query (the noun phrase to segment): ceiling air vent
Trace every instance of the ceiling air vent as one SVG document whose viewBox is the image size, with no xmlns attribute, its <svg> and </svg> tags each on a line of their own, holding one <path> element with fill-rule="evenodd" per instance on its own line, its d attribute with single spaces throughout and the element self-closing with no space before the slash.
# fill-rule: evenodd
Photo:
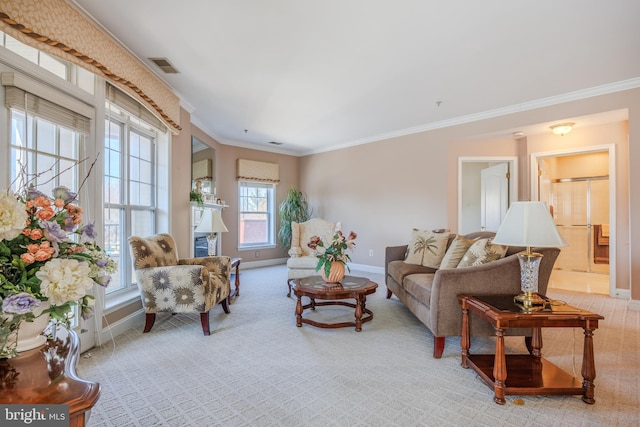
<svg viewBox="0 0 640 427">
<path fill-rule="evenodd" d="M 175 74 L 175 73 L 179 73 L 177 69 L 172 65 L 168 59 L 164 58 L 149 58 L 152 62 L 156 64 L 160 69 L 166 73 Z"/>
</svg>

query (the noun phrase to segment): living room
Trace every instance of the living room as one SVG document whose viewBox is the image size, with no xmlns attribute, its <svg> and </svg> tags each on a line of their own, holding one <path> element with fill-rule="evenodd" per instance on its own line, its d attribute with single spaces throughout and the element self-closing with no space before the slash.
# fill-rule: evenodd
<svg viewBox="0 0 640 427">
<path fill-rule="evenodd" d="M 535 199 L 535 175 L 532 171 L 531 156 L 607 149 L 612 155 L 612 210 L 613 236 L 610 299 L 620 299 L 628 309 L 640 310 L 640 250 L 630 243 L 640 240 L 640 202 L 634 197 L 640 185 L 640 159 L 640 75 L 623 75 L 596 87 L 569 91 L 557 89 L 552 99 L 534 99 L 514 107 L 496 104 L 494 113 L 473 115 L 426 126 L 406 126 L 399 132 L 378 132 L 385 137 L 370 138 L 352 138 L 350 143 L 305 154 L 292 153 L 272 146 L 259 149 L 249 144 L 230 144 L 219 141 L 207 122 L 190 109 L 188 99 L 184 99 L 178 114 L 180 130 L 170 136 L 169 152 L 170 166 L 167 176 L 166 207 L 159 231 L 167 231 L 176 237 L 178 253 L 186 256 L 192 251 L 189 192 L 192 187 L 191 164 L 191 141 L 193 136 L 215 150 L 215 176 L 217 195 L 226 201 L 222 216 L 229 231 L 221 237 L 221 254 L 242 258 L 243 274 L 251 278 L 251 270 L 281 266 L 287 258 L 286 250 L 277 245 L 251 250 L 239 250 L 239 209 L 237 159 L 246 159 L 279 165 L 279 182 L 276 188 L 276 205 L 280 204 L 290 186 L 303 190 L 313 208 L 313 216 L 342 222 L 344 230 L 358 232 L 358 246 L 352 255 L 352 269 L 375 277 L 383 272 L 385 247 L 408 242 L 412 228 L 449 228 L 455 232 L 459 226 L 459 158 L 516 159 L 517 200 Z M 97 343 L 109 343 L 112 337 L 143 325 L 143 315 L 137 293 L 133 298 L 109 307 L 98 297 L 97 318 L 105 320 L 96 325 Z M 33 71 L 3 54 L 2 72 Z M 267 293 L 268 297 L 286 294 L 286 278 L 273 273 L 273 293 Z M 574 122 L 574 130 L 563 136 L 554 135 L 548 127 L 561 122 Z M 430 108 L 437 113 L 448 108 L 447 100 L 436 106 L 435 99 Z M 631 61 L 638 70 L 637 52 L 626 53 L 630 55 L 619 62 Z M 0 11 L 5 12 L 21 2 L 3 2 Z M 3 188 L 9 188 L 10 177 L 5 173 L 0 180 Z M 90 187 L 97 194 L 102 194 L 100 179 Z M 4 21 L 1 30 L 9 34 L 16 29 Z M 522 76 L 519 84 L 526 85 L 537 76 Z M 3 151 L 9 152 L 6 132 L 1 138 Z M 477 89 L 478 96 L 489 97 L 491 91 Z M 626 15 L 633 15 L 636 6 L 627 5 Z M 243 294 L 231 307 L 232 313 L 242 302 Z M 211 321 L 213 331 L 221 318 L 217 316 Z M 0 120 L 7 120 L 7 109 L 3 107 Z M 98 200 L 94 210 L 101 212 Z"/>
</svg>

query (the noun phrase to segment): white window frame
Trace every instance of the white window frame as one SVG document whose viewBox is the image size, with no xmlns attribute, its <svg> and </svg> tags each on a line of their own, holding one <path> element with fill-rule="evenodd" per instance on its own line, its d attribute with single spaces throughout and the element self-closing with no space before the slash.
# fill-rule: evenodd
<svg viewBox="0 0 640 427">
<path fill-rule="evenodd" d="M 275 219 L 276 213 L 275 209 L 276 185 L 272 183 L 268 183 L 252 181 L 238 180 L 238 250 L 252 250 L 266 248 L 273 248 L 276 246 L 275 241 Z M 253 212 L 261 214 L 266 214 L 267 218 L 267 240 L 263 242 L 253 243 L 242 243 L 241 237 L 242 229 L 243 215 Z M 257 210 L 246 210 L 244 204 L 246 197 L 243 193 L 244 187 L 267 188 L 267 211 Z"/>
<path fill-rule="evenodd" d="M 107 224 L 106 209 L 113 209 L 120 210 L 119 221 L 119 240 L 118 271 L 120 287 L 106 288 L 106 301 L 109 308 L 122 302 L 126 302 L 130 297 L 138 297 L 138 290 L 133 271 L 127 238 L 133 234 L 132 216 L 134 212 L 146 211 L 151 213 L 152 223 L 147 234 L 154 234 L 158 232 L 158 214 L 157 210 L 160 186 L 159 182 L 158 165 L 159 151 L 162 144 L 158 142 L 163 138 L 156 129 L 122 109 L 107 102 L 105 109 L 105 129 L 107 122 L 115 123 L 119 128 L 121 148 L 119 157 L 120 165 L 120 189 L 121 199 L 120 203 L 107 201 L 108 193 L 107 188 L 103 189 L 105 197 L 103 208 L 105 213 L 104 226 L 103 232 L 106 238 L 107 228 L 112 225 Z M 131 160 L 130 147 L 130 137 L 132 133 L 148 138 L 152 141 L 153 148 L 152 179 L 152 187 L 151 202 L 147 205 L 131 204 L 130 185 Z M 105 162 L 108 154 L 105 140 Z M 109 246 L 105 241 L 105 249 L 109 253 Z M 109 170 L 105 165 L 105 179 Z"/>
</svg>

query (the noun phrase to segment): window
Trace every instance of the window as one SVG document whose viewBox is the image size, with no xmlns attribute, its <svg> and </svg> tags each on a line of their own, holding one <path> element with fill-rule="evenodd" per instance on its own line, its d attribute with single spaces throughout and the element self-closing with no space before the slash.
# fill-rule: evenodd
<svg viewBox="0 0 640 427">
<path fill-rule="evenodd" d="M 81 89 L 91 94 L 94 94 L 94 75 L 90 72 L 61 59 L 48 54 L 32 47 L 28 46 L 3 32 L 0 32 L 0 46 L 4 47 L 8 50 L 52 73 L 56 76 L 72 83 Z"/>
<path fill-rule="evenodd" d="M 275 246 L 274 234 L 274 199 L 275 185 L 264 183 L 245 181 L 239 181 L 239 202 L 240 206 L 239 215 L 239 249 L 246 249 Z"/>
<path fill-rule="evenodd" d="M 151 126 L 136 118 L 117 106 L 107 101 L 105 125 L 104 186 L 104 233 L 105 239 L 104 250 L 118 262 L 119 270 L 114 276 L 107 290 L 108 294 L 126 291 L 135 286 L 136 280 L 133 272 L 127 239 L 130 235 L 148 236 L 156 233 L 157 179 L 156 167 L 157 151 L 156 134 Z"/>
<path fill-rule="evenodd" d="M 77 193 L 81 188 L 81 184 L 87 173 L 89 166 L 81 161 L 85 155 L 85 138 L 90 128 L 90 118 L 60 106 L 31 92 L 39 92 L 33 82 L 21 77 L 17 78 L 12 74 L 9 80 L 15 83 L 19 82 L 27 90 L 14 86 L 5 86 L 5 103 L 8 108 L 10 128 L 9 137 L 9 160 L 10 176 L 13 191 L 19 192 L 28 185 L 32 185 L 45 194 L 52 194 L 52 190 L 58 186 L 64 186 Z M 77 312 L 72 321 L 72 326 L 78 326 Z M 87 209 L 86 200 L 80 197 L 83 209 Z M 82 191 L 89 192 L 88 188 L 83 186 Z M 65 96 L 59 93 L 61 100 Z"/>
</svg>

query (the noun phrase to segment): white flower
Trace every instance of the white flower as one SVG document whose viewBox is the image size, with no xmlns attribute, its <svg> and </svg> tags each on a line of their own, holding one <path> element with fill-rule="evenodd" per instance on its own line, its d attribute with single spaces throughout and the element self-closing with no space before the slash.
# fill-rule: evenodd
<svg viewBox="0 0 640 427">
<path fill-rule="evenodd" d="M 72 259 L 56 258 L 48 261 L 40 270 L 36 272 L 36 276 L 41 280 L 41 293 L 48 298 L 52 305 L 62 305 L 71 301 L 76 301 L 85 296 L 87 292 L 92 289 L 94 282 L 89 276 L 91 270 L 88 264 L 82 260 L 82 262 Z"/>
<path fill-rule="evenodd" d="M 11 240 L 20 235 L 25 227 L 28 216 L 26 209 L 26 205 L 20 201 L 16 195 L 7 191 L 0 191 L 0 240 Z"/>
</svg>

